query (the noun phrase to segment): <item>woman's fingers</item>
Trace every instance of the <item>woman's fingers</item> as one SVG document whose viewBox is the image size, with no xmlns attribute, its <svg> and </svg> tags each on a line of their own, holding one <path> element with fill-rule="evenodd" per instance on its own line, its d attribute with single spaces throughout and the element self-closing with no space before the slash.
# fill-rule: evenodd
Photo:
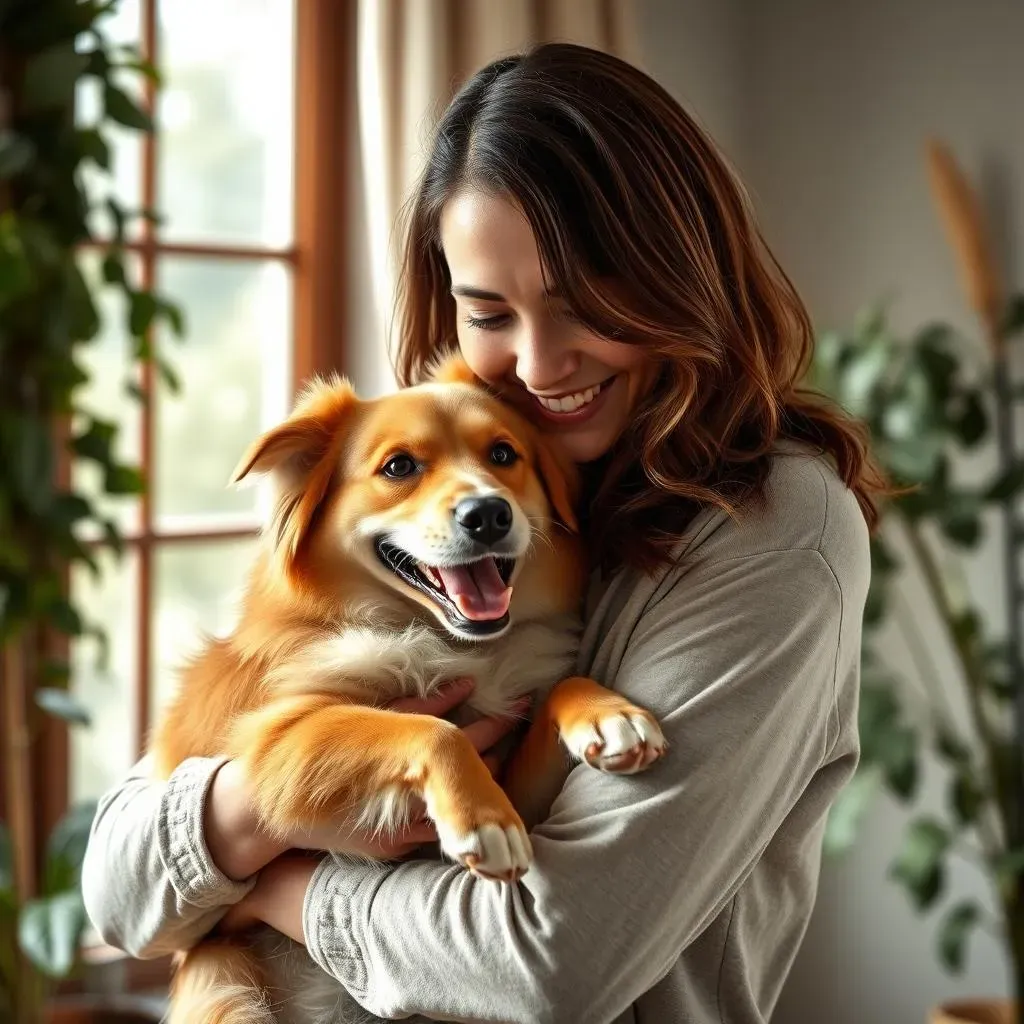
<svg viewBox="0 0 1024 1024">
<path fill-rule="evenodd" d="M 426 698 L 414 697 L 399 698 L 388 705 L 389 709 L 405 713 L 425 714 L 442 717 L 464 701 L 473 690 L 474 683 L 473 679 L 458 679 L 443 685 Z"/>
<path fill-rule="evenodd" d="M 521 699 L 511 708 L 509 716 L 484 718 L 463 727 L 463 732 L 470 740 L 477 751 L 481 753 L 490 749 L 496 743 L 516 727 L 529 709 L 530 703 L 529 699 Z"/>
</svg>

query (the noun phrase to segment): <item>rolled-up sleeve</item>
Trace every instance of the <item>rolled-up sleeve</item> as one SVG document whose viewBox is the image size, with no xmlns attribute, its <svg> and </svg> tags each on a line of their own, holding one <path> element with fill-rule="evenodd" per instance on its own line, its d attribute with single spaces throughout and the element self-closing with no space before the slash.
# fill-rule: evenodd
<svg viewBox="0 0 1024 1024">
<path fill-rule="evenodd" d="M 535 863 L 516 886 L 479 880 L 456 866 L 420 861 L 390 867 L 327 860 L 319 867 L 307 890 L 303 911 L 306 945 L 315 961 L 344 985 L 362 1006 L 381 1017 L 533 1024 L 614 1020 L 664 976 L 692 941 L 727 907 L 836 745 L 836 670 L 844 602 L 835 574 L 816 550 L 784 550 L 718 562 L 681 577 L 642 615 L 610 686 L 658 714 L 670 744 L 669 756 L 644 775 L 614 778 L 581 766 L 572 772 L 547 821 L 532 832 Z"/>
<path fill-rule="evenodd" d="M 237 902 L 252 888 L 254 880 L 235 882 L 223 874 L 212 861 L 203 836 L 203 817 L 207 791 L 224 759 L 196 758 L 183 762 L 167 781 L 151 778 L 144 758 L 119 785 L 105 794 L 100 801 L 87 846 L 82 873 L 83 896 L 89 918 L 104 941 L 138 958 L 151 958 L 189 947 L 216 923 L 228 907 Z"/>
</svg>

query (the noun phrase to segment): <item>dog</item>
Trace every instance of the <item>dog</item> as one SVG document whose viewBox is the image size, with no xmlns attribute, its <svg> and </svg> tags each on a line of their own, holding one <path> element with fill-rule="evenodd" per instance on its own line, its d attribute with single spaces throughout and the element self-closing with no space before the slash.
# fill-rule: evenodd
<svg viewBox="0 0 1024 1024">
<path fill-rule="evenodd" d="M 238 625 L 227 637 L 210 640 L 182 672 L 179 691 L 154 729 L 149 749 L 159 776 L 165 778 L 187 757 L 225 755 L 237 759 L 251 781 L 259 820 L 273 835 L 330 821 L 366 829 L 399 829 L 423 806 L 436 826 L 441 852 L 483 879 L 516 882 L 532 859 L 528 828 L 544 818 L 574 759 L 615 774 L 642 771 L 664 754 L 665 740 L 653 716 L 591 680 L 574 675 L 586 568 L 575 512 L 576 474 L 525 419 L 488 392 L 457 356 L 440 361 L 428 382 L 375 400 L 360 400 L 345 379 L 317 380 L 307 387 L 289 418 L 257 440 L 238 465 L 236 483 L 256 474 L 268 478 L 274 500 L 259 555 L 244 591 Z M 248 949 L 238 938 L 208 938 L 178 958 L 169 1019 L 173 1024 L 280 1024 L 290 1013 L 271 996 L 294 989 L 279 977 L 281 957 L 267 958 L 265 942 Z M 533 694 L 538 710 L 500 785 L 455 722 L 389 710 L 382 705 L 400 696 L 429 694 L 444 681 L 463 676 L 477 680 L 461 717 L 505 715 L 520 696 Z M 339 987 L 306 958 L 306 964 L 331 986 L 304 984 L 303 1020 L 333 1019 Z M 321 1007 L 308 1005 L 313 990 L 324 991 Z"/>
</svg>

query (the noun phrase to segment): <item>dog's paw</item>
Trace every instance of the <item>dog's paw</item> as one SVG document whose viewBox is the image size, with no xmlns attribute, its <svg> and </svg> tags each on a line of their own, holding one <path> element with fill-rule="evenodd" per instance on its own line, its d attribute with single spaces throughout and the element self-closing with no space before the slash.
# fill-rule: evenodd
<svg viewBox="0 0 1024 1024">
<path fill-rule="evenodd" d="M 475 874 L 486 879 L 515 882 L 525 874 L 532 860 L 532 848 L 525 829 L 519 821 L 511 824 L 488 823 L 480 824 L 467 832 L 460 834 L 438 822 L 437 827 L 442 849 L 447 854 L 467 867 Z"/>
<path fill-rule="evenodd" d="M 574 725 L 563 734 L 562 739 L 571 753 L 594 768 L 610 774 L 632 774 L 645 770 L 661 757 L 667 748 L 667 743 L 659 725 L 649 713 L 627 704 L 623 709 L 597 709 L 593 716 Z"/>
</svg>

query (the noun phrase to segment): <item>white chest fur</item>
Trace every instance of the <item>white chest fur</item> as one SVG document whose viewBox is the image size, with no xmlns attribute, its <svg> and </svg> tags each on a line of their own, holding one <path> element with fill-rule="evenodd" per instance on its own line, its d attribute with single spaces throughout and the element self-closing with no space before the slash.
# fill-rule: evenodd
<svg viewBox="0 0 1024 1024">
<path fill-rule="evenodd" d="M 476 685 L 467 705 L 482 715 L 502 714 L 520 696 L 531 693 L 543 696 L 561 679 L 574 673 L 580 630 L 579 621 L 570 615 L 515 625 L 501 638 L 473 643 L 455 639 L 436 628 L 418 624 L 392 631 L 371 625 L 350 626 L 309 647 L 279 673 L 278 685 L 284 690 L 299 687 L 333 691 L 377 704 L 402 696 L 427 695 L 443 682 L 463 677 L 474 678 Z"/>
</svg>

